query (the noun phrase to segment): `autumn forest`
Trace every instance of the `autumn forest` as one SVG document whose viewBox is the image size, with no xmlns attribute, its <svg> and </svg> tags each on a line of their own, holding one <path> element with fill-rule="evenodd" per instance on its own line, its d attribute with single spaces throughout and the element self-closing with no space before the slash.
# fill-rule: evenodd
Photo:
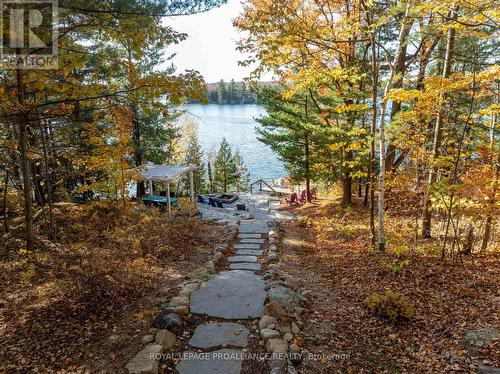
<svg viewBox="0 0 500 374">
<path fill-rule="evenodd" d="M 145 359 L 146 353 L 209 349 L 192 343 L 200 324 L 222 316 L 197 311 L 195 295 L 221 274 L 249 270 L 267 286 L 259 319 L 232 318 L 250 331 L 246 347 L 231 340 L 219 346 L 272 355 L 262 362 L 244 357 L 236 369 L 223 367 L 229 360 L 214 364 L 214 373 L 500 373 L 500 301 L 499 174 L 500 156 L 498 118 L 500 111 L 499 5 L 492 0 L 243 0 L 156 0 L 100 1 L 61 0 L 53 2 L 0 1 L 3 31 L 0 78 L 0 373 L 188 373 L 186 357 Z M 210 14 L 227 6 L 239 6 L 237 18 L 227 19 L 237 36 L 238 66 L 249 72 L 245 80 L 209 82 L 196 69 L 177 70 L 173 47 L 181 48 L 190 35 L 170 27 L 169 19 Z M 237 145 L 251 140 L 238 138 L 233 149 L 224 137 L 215 150 L 203 152 L 195 120 L 183 121 L 190 103 L 218 105 L 258 104 L 266 113 L 255 119 L 255 138 L 275 153 L 287 172 L 277 180 L 253 181 Z M 174 180 L 165 175 L 148 179 L 139 173 L 148 165 L 191 166 L 195 170 Z M 16 34 L 16 13 L 29 18 L 29 26 L 36 24 L 41 46 L 32 41 L 32 30 Z M 52 66 L 26 66 L 39 53 L 53 54 Z M 233 262 L 255 261 L 259 268 L 234 267 Z M 218 200 L 220 194 L 232 192 L 236 203 Z M 248 286 L 249 299 L 260 294 L 256 286 Z"/>
</svg>

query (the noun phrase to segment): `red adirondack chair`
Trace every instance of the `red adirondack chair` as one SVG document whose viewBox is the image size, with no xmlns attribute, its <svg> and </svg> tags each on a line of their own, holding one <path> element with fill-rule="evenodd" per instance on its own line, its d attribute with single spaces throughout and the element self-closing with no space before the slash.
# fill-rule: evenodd
<svg viewBox="0 0 500 374">
<path fill-rule="evenodd" d="M 301 193 L 299 200 L 299 203 L 305 203 L 307 200 L 307 191 L 305 190 L 304 189 Z"/>
<path fill-rule="evenodd" d="M 289 200 L 285 198 L 286 202 L 290 204 L 290 205 L 297 204 L 298 206 L 299 202 L 298 198 L 297 193 L 292 193 Z"/>
<path fill-rule="evenodd" d="M 313 186 L 310 190 L 311 199 L 317 199 L 317 193 L 315 188 Z"/>
</svg>

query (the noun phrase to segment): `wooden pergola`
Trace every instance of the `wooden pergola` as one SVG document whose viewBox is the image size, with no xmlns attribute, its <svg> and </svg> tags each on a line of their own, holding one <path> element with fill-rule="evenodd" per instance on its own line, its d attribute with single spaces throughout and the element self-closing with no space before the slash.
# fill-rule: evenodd
<svg viewBox="0 0 500 374">
<path fill-rule="evenodd" d="M 131 170 L 133 172 L 138 172 L 139 179 L 149 182 L 149 192 L 152 197 L 153 195 L 153 182 L 164 182 L 166 189 L 166 200 L 169 218 L 171 218 L 171 206 L 170 187 L 170 183 L 184 174 L 189 173 L 190 183 L 190 197 L 191 201 L 194 201 L 194 186 L 193 171 L 198 167 L 191 165 L 171 165 L 147 163 Z"/>
</svg>

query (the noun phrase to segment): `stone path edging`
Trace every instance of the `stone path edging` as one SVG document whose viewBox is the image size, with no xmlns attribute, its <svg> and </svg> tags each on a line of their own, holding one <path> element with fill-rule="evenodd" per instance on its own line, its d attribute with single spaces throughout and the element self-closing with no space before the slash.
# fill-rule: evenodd
<svg viewBox="0 0 500 374">
<path fill-rule="evenodd" d="M 178 342 L 176 338 L 180 335 L 185 324 L 182 320 L 198 314 L 209 320 L 197 326 L 182 354 L 182 358 L 175 368 L 178 374 L 203 374 L 209 372 L 215 374 L 240 374 L 250 338 L 256 336 L 251 332 L 257 328 L 255 322 L 251 330 L 242 324 L 242 320 L 258 320 L 257 336 L 268 352 L 269 372 L 273 374 L 296 374 L 295 365 L 301 364 L 302 356 L 300 347 L 301 319 L 308 302 L 305 293 L 290 276 L 282 272 L 278 265 L 281 240 L 280 225 L 277 221 L 244 221 L 240 222 L 228 222 L 221 238 L 207 262 L 201 267 L 186 275 L 186 280 L 180 285 L 177 296 L 170 298 L 155 321 L 154 326 L 160 328 L 156 332 L 156 336 L 148 335 L 143 338 L 143 342 L 150 343 L 129 362 L 126 367 L 129 373 L 158 374 L 158 353 L 171 351 Z M 197 355 L 211 355 L 201 359 Z M 228 270 L 216 271 L 223 267 Z"/>
</svg>

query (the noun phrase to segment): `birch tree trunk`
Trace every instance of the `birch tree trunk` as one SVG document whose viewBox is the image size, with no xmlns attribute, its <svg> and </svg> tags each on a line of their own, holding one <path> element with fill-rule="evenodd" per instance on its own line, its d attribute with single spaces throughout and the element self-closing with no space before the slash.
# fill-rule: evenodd
<svg viewBox="0 0 500 374">
<path fill-rule="evenodd" d="M 435 165 L 436 160 L 439 156 L 439 152 L 442 138 L 442 129 L 444 114 L 442 109 L 440 109 L 437 114 L 433 135 L 433 141 L 431 159 L 431 164 L 428 177 L 428 183 L 427 190 L 424 196 L 422 231 L 422 236 L 425 238 L 431 238 L 431 226 L 432 208 L 430 198 L 430 188 L 435 179 L 437 168 Z M 442 75 L 442 79 L 446 78 L 450 75 L 452 62 L 453 53 L 455 42 L 455 29 L 450 28 L 447 35 L 446 47 Z M 450 18 L 452 19 L 456 18 L 457 7 L 455 7 L 451 12 Z M 440 97 L 440 103 L 444 100 L 445 96 L 444 92 L 441 92 Z"/>
<path fill-rule="evenodd" d="M 411 1 L 408 1 L 406 5 L 405 12 L 399 34 L 398 41 L 398 48 L 393 61 L 390 67 L 390 74 L 386 85 L 384 91 L 380 117 L 379 136 L 379 154 L 380 152 L 379 163 L 380 168 L 379 175 L 378 208 L 378 226 L 377 249 L 382 252 L 385 248 L 384 225 L 384 182 L 386 157 L 385 142 L 385 126 L 388 101 L 387 95 L 392 87 L 396 73 L 398 61 L 402 59 L 401 55 L 405 52 L 406 39 L 413 23 L 413 21 L 410 17 Z"/>
<path fill-rule="evenodd" d="M 32 203 L 31 188 L 28 153 L 28 116 L 25 112 L 24 103 L 24 92 L 23 71 L 19 66 L 16 70 L 16 81 L 17 97 L 20 108 L 20 112 L 18 117 L 19 121 L 19 144 L 18 144 L 20 153 L 24 200 L 25 229 L 25 233 L 27 249 L 31 251 L 34 249 L 34 245 L 32 223 Z M 19 48 L 16 52 L 16 56 L 21 55 Z"/>
</svg>

